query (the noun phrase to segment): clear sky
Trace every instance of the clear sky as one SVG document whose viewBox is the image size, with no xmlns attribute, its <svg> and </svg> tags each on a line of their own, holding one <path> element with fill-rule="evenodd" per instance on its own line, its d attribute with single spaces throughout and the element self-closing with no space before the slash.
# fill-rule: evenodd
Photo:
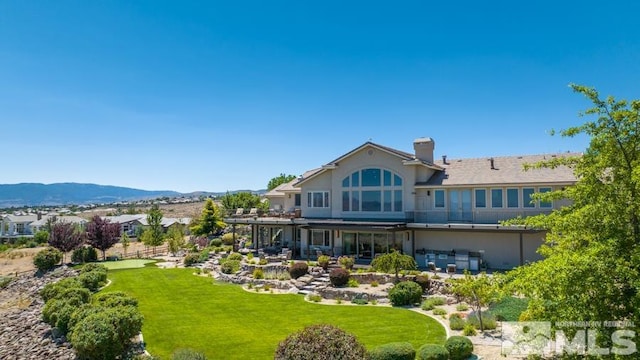
<svg viewBox="0 0 640 360">
<path fill-rule="evenodd" d="M 1 0 L 0 9 L 0 183 L 37 182 L 85 182 L 153 190 L 218 191 L 265 188 L 270 178 L 282 173 L 297 175 L 326 163 L 370 140 L 411 153 L 414 138 L 429 136 L 436 141 L 436 155 L 452 158 L 581 151 L 589 144 L 586 138 L 566 139 L 548 134 L 549 129 L 562 129 L 585 121 L 576 115 L 591 104 L 567 87 L 570 82 L 596 87 L 601 94 L 630 99 L 640 98 L 640 2 L 632 1 L 202 1 Z"/>
</svg>

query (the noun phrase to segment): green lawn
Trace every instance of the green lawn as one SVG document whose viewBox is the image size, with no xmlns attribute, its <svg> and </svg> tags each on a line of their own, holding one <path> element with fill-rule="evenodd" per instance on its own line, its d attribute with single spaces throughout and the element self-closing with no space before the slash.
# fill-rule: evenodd
<svg viewBox="0 0 640 360">
<path fill-rule="evenodd" d="M 288 295 L 258 294 L 245 291 L 238 285 L 216 283 L 210 278 L 194 276 L 191 269 L 160 269 L 148 266 L 138 269 L 110 271 L 109 276 L 113 283 L 103 291 L 124 291 L 138 298 L 140 310 L 145 317 L 143 332 L 148 351 L 164 359 L 169 359 L 172 352 L 179 348 L 190 348 L 205 352 L 210 359 L 272 359 L 278 343 L 290 334 L 308 325 L 318 323 L 330 323 L 356 335 L 369 348 L 389 342 L 410 341 L 416 348 L 425 343 L 445 343 L 445 330 L 438 322 L 428 317 L 406 309 L 398 308 L 366 306 L 330 306 L 305 302 L 302 295 Z"/>
<path fill-rule="evenodd" d="M 128 259 L 130 260 L 108 261 L 100 262 L 100 264 L 106 266 L 109 270 L 124 269 L 137 268 L 141 268 L 145 266 L 145 264 L 155 262 L 155 260 L 143 259 Z"/>
</svg>

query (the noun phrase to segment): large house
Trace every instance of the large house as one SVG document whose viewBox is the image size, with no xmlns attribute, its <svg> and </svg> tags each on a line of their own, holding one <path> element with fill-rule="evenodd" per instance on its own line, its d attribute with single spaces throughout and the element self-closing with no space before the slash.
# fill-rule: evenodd
<svg viewBox="0 0 640 360">
<path fill-rule="evenodd" d="M 301 258 L 312 258 L 320 251 L 334 256 L 349 255 L 365 262 L 394 248 L 413 256 L 422 268 L 429 262 L 442 269 L 453 264 L 458 269 L 478 270 L 484 265 L 497 269 L 508 269 L 541 258 L 536 250 L 543 243 L 544 231 L 520 226 L 501 225 L 502 220 L 550 212 L 564 205 L 564 201 L 543 202 L 531 200 L 531 194 L 550 191 L 576 183 L 570 168 L 524 170 L 524 165 L 556 157 L 579 155 L 571 153 L 460 159 L 434 159 L 435 142 L 430 138 L 419 138 L 413 142 L 414 152 L 409 153 L 369 142 L 267 194 L 268 198 L 292 215 L 276 217 L 234 217 L 224 220 L 231 224 L 248 224 L 252 226 L 255 247 L 290 247 Z"/>
</svg>

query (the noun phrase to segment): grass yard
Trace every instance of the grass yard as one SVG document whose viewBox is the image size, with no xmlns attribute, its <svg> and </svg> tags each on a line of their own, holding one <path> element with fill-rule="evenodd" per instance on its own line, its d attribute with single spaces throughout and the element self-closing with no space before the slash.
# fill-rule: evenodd
<svg viewBox="0 0 640 360">
<path fill-rule="evenodd" d="M 190 348 L 204 352 L 212 359 L 272 359 L 278 343 L 290 334 L 308 325 L 319 323 L 330 323 L 354 334 L 369 348 L 390 342 L 408 341 L 417 348 L 426 343 L 445 343 L 445 329 L 435 320 L 407 309 L 369 306 L 334 306 L 314 304 L 305 302 L 302 295 L 280 295 L 250 293 L 236 285 L 213 282 L 212 278 L 193 276 L 193 269 L 161 269 L 148 266 L 140 269 L 110 271 L 109 276 L 113 283 L 103 291 L 124 291 L 138 298 L 140 310 L 145 317 L 143 332 L 148 352 L 165 359 L 169 359 L 173 351 L 179 348 Z"/>
<path fill-rule="evenodd" d="M 100 262 L 100 264 L 105 266 L 110 270 L 125 269 L 138 268 L 142 268 L 148 263 L 152 263 L 156 260 L 142 259 L 127 259 L 129 260 L 109 261 Z"/>
</svg>

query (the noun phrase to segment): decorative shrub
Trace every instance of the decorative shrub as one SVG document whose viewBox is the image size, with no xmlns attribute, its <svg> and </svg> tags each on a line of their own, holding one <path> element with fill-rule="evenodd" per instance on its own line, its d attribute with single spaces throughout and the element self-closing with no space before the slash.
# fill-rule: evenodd
<svg viewBox="0 0 640 360">
<path fill-rule="evenodd" d="M 238 260 L 227 260 L 221 264 L 221 271 L 226 274 L 232 274 L 237 272 L 240 268 L 240 261 Z"/>
<path fill-rule="evenodd" d="M 484 330 L 491 330 L 496 329 L 497 325 L 496 317 L 492 313 L 488 311 L 484 311 L 481 313 L 482 317 L 482 321 Z M 480 322 L 476 312 L 471 312 L 467 318 L 467 322 L 477 329 L 480 329 Z"/>
<path fill-rule="evenodd" d="M 414 281 L 420 285 L 423 291 L 424 292 L 428 290 L 430 286 L 430 281 L 428 276 L 426 275 L 417 275 L 414 279 Z"/>
<path fill-rule="evenodd" d="M 198 262 L 201 263 L 207 261 L 209 258 L 209 252 L 208 250 L 204 250 L 200 252 L 198 258 Z"/>
<path fill-rule="evenodd" d="M 340 256 L 338 259 L 338 263 L 343 267 L 348 270 L 351 270 L 353 267 L 355 263 L 355 259 L 353 257 L 347 256 Z"/>
<path fill-rule="evenodd" d="M 343 268 L 334 268 L 336 269 L 332 269 L 329 275 L 330 280 L 331 284 L 335 287 L 339 287 L 344 286 L 348 284 L 350 278 L 350 274 L 349 271 Z"/>
<path fill-rule="evenodd" d="M 491 305 L 489 309 L 491 313 L 495 315 L 496 319 L 500 321 L 518 321 L 520 315 L 528 308 L 529 299 L 525 298 L 520 298 L 508 296 L 495 303 Z"/>
<path fill-rule="evenodd" d="M 266 265 L 268 264 L 268 260 L 264 258 L 263 258 L 259 260 L 258 264 L 261 265 Z"/>
<path fill-rule="evenodd" d="M 251 252 L 247 254 L 247 258 L 248 260 L 252 260 L 254 258 L 254 254 Z"/>
<path fill-rule="evenodd" d="M 456 310 L 459 311 L 467 311 L 469 308 L 470 307 L 466 304 L 464 303 L 460 303 L 456 305 Z"/>
<path fill-rule="evenodd" d="M 317 294 L 309 294 L 308 296 L 308 300 L 316 303 L 321 301 L 322 299 L 321 295 Z"/>
<path fill-rule="evenodd" d="M 274 358 L 276 360 L 357 360 L 366 359 L 367 355 L 366 347 L 359 342 L 355 336 L 331 325 L 318 324 L 309 326 L 300 331 L 290 335 L 283 341 L 279 343 Z"/>
<path fill-rule="evenodd" d="M 357 280 L 353 278 L 349 278 L 348 281 L 347 285 L 348 287 L 352 287 L 356 288 L 359 287 L 360 284 L 359 283 Z"/>
<path fill-rule="evenodd" d="M 192 253 L 188 254 L 184 257 L 183 262 L 185 266 L 190 266 L 198 263 L 199 261 L 199 254 L 197 253 Z"/>
<path fill-rule="evenodd" d="M 474 326 L 468 323 L 464 325 L 463 330 L 462 332 L 464 336 L 472 336 L 477 335 L 477 332 Z"/>
<path fill-rule="evenodd" d="M 83 288 L 81 283 L 75 278 L 66 278 L 54 283 L 50 283 L 44 286 L 40 293 L 41 296 L 46 303 L 48 300 L 60 297 L 64 291 L 68 289 L 75 288 Z"/>
<path fill-rule="evenodd" d="M 255 268 L 253 272 L 253 278 L 256 279 L 264 279 L 264 273 L 262 269 L 260 268 Z"/>
<path fill-rule="evenodd" d="M 356 297 L 352 299 L 351 302 L 352 303 L 356 305 L 367 305 L 368 303 L 368 301 L 366 299 L 358 297 Z"/>
<path fill-rule="evenodd" d="M 221 240 L 224 245 L 233 245 L 235 240 L 239 237 L 238 236 L 236 233 L 234 238 L 234 233 L 226 233 L 222 235 Z"/>
<path fill-rule="evenodd" d="M 412 281 L 404 281 L 395 285 L 389 291 L 389 298 L 393 306 L 399 306 L 410 305 L 415 304 L 420 302 L 422 295 L 422 288 L 416 283 Z"/>
<path fill-rule="evenodd" d="M 379 285 L 378 281 L 375 281 L 375 280 L 371 282 L 370 285 L 372 287 L 378 287 Z"/>
<path fill-rule="evenodd" d="M 442 297 L 428 297 L 422 304 L 421 308 L 424 310 L 429 311 L 427 310 L 432 310 L 437 306 L 443 305 L 446 304 L 446 299 Z"/>
<path fill-rule="evenodd" d="M 433 310 L 433 314 L 436 315 L 446 315 L 447 313 L 447 311 L 445 309 L 441 308 L 436 308 Z"/>
<path fill-rule="evenodd" d="M 444 346 L 448 350 L 449 354 L 449 359 L 454 360 L 465 360 L 472 355 L 473 349 L 473 345 L 470 339 L 466 337 L 462 336 L 450 336 L 446 341 Z"/>
<path fill-rule="evenodd" d="M 307 274 L 308 270 L 308 266 L 306 263 L 302 262 L 297 262 L 290 266 L 289 271 L 291 278 L 296 279 Z"/>
<path fill-rule="evenodd" d="M 11 277 L 7 276 L 0 276 L 0 289 L 2 289 L 6 287 L 11 283 L 12 279 Z"/>
<path fill-rule="evenodd" d="M 95 293 L 100 287 L 104 286 L 107 282 L 107 268 L 101 265 L 97 264 L 86 264 L 80 272 L 80 273 L 77 277 L 78 281 L 86 288 Z M 94 265 L 96 266 L 89 266 Z"/>
<path fill-rule="evenodd" d="M 242 254 L 238 253 L 231 253 L 227 258 L 227 260 L 236 260 L 241 261 L 243 258 Z"/>
<path fill-rule="evenodd" d="M 373 349 L 369 353 L 369 360 L 414 360 L 416 356 L 416 352 L 411 343 L 407 342 L 393 342 L 395 343 L 390 343 L 379 346 Z"/>
<path fill-rule="evenodd" d="M 210 241 L 209 246 L 214 247 L 218 247 L 222 246 L 223 242 L 220 238 L 215 238 Z"/>
<path fill-rule="evenodd" d="M 101 264 L 97 263 L 89 263 L 91 264 L 86 264 L 80 269 L 80 273 L 85 273 L 94 271 L 98 271 L 103 272 L 106 274 L 108 272 L 108 268 Z"/>
<path fill-rule="evenodd" d="M 131 306 L 138 307 L 138 300 L 121 291 L 116 291 L 114 292 L 96 294 L 93 301 L 103 307 Z"/>
<path fill-rule="evenodd" d="M 179 349 L 174 352 L 172 356 L 172 360 L 207 360 L 207 358 L 205 354 L 194 350 L 192 349 Z"/>
<path fill-rule="evenodd" d="M 318 257 L 317 261 L 319 266 L 323 268 L 325 270 L 327 270 L 330 260 L 330 257 L 326 255 L 322 255 Z"/>
<path fill-rule="evenodd" d="M 418 349 L 416 359 L 419 360 L 449 360 L 449 353 L 445 346 L 436 344 L 425 344 Z"/>
<path fill-rule="evenodd" d="M 98 257 L 97 250 L 90 246 L 86 246 L 77 249 L 73 251 L 72 256 L 72 263 L 84 263 L 93 262 L 97 261 Z"/>
<path fill-rule="evenodd" d="M 196 275 L 200 275 L 202 271 L 200 268 L 195 268 L 194 271 Z"/>
<path fill-rule="evenodd" d="M 449 325 L 451 330 L 462 330 L 465 326 L 465 321 L 461 316 L 461 315 L 457 313 L 454 313 L 449 316 Z"/>
<path fill-rule="evenodd" d="M 58 264 L 62 261 L 62 252 L 52 247 L 48 247 L 38 252 L 34 257 L 33 262 L 36 267 L 39 271 L 44 272 L 48 271 L 54 268 Z"/>
</svg>

